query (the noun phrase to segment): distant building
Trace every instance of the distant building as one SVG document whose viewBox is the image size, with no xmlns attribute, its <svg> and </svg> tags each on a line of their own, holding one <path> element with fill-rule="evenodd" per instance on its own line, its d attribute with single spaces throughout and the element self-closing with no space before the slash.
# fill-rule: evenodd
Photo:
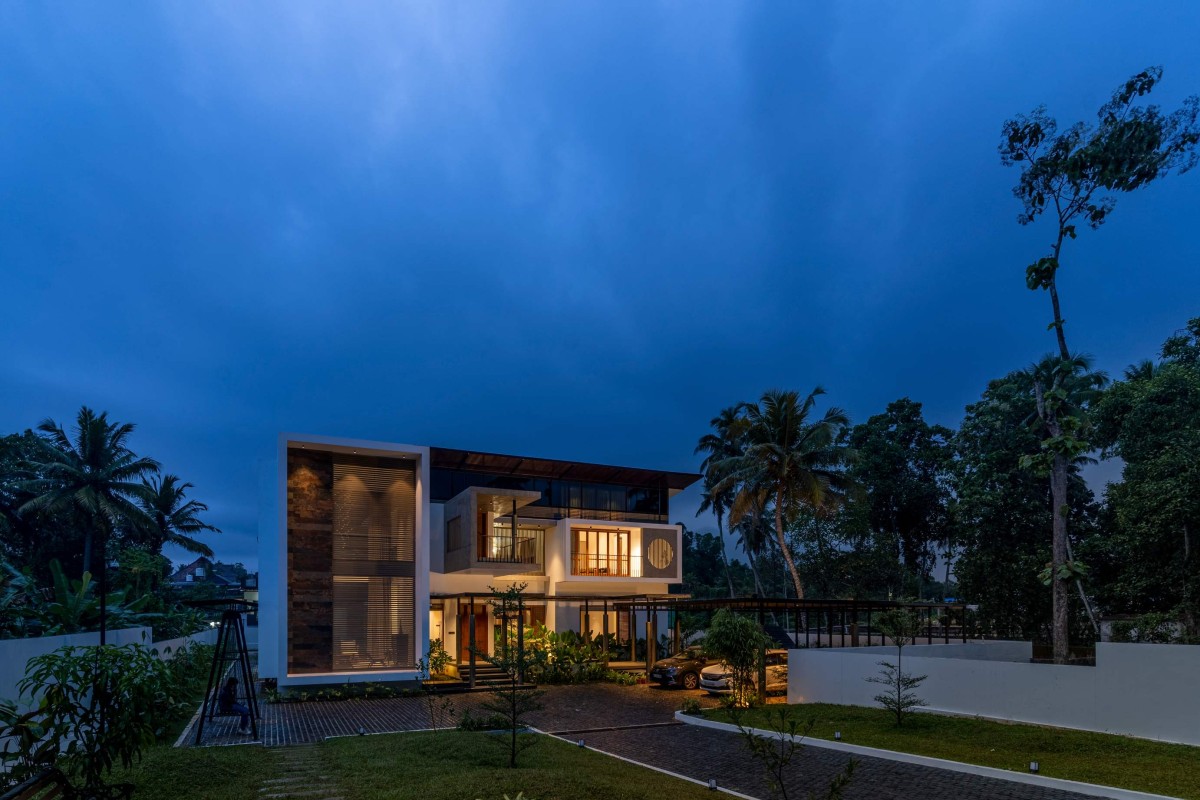
<svg viewBox="0 0 1200 800">
<path fill-rule="evenodd" d="M 257 599 L 257 574 L 248 574 L 241 566 L 215 562 L 205 557 L 199 557 L 192 562 L 181 567 L 168 578 L 168 582 L 171 586 L 185 590 L 189 588 L 205 585 L 213 587 L 219 594 Z M 253 598 L 247 596 L 252 592 Z"/>
</svg>

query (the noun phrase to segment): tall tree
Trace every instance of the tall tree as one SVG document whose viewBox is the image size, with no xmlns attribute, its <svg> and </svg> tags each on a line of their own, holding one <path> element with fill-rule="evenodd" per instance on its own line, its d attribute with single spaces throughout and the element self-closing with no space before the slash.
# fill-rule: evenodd
<svg viewBox="0 0 1200 800">
<path fill-rule="evenodd" d="M 864 490 L 868 507 L 867 520 L 872 530 L 892 541 L 897 567 L 902 564 L 911 575 L 922 581 L 931 579 L 938 545 L 944 545 L 948 556 L 951 528 L 948 512 L 949 493 L 950 439 L 953 432 L 942 426 L 928 424 L 923 418 L 921 404 L 906 397 L 890 403 L 884 412 L 851 429 L 849 441 L 856 455 L 849 474 Z"/>
<path fill-rule="evenodd" d="M 759 563 L 768 547 L 770 524 L 765 518 L 765 511 L 760 507 L 754 507 L 739 519 L 734 520 L 732 527 L 738 538 L 738 543 L 746 557 L 753 581 L 755 596 L 764 597 L 767 595 L 759 568 Z"/>
<path fill-rule="evenodd" d="M 1108 380 L 1104 373 L 1093 371 L 1091 359 L 1083 355 L 1062 359 L 1049 355 L 1028 369 L 1034 396 L 1036 417 L 1030 416 L 1043 437 L 1039 453 L 1022 456 L 1020 464 L 1023 469 L 1035 468 L 1040 474 L 1051 477 L 1052 526 L 1063 525 L 1065 535 L 1052 538 L 1052 558 L 1044 572 L 1046 583 L 1059 593 L 1066 592 L 1068 581 L 1075 584 L 1096 636 L 1101 630 L 1081 582 L 1086 570 L 1075 559 L 1070 538 L 1065 532 L 1069 509 L 1065 504 L 1071 466 L 1094 462 L 1087 454 L 1092 447 L 1089 441 L 1091 428 L 1088 412 Z M 1066 638 L 1069 621 L 1069 610 L 1063 597 L 1061 602 L 1055 600 L 1053 626 L 1056 663 L 1067 659 Z M 1056 494 L 1055 487 L 1061 487 L 1061 494 Z"/>
<path fill-rule="evenodd" d="M 1080 221 L 1095 229 L 1102 225 L 1115 206 L 1115 193 L 1133 191 L 1173 171 L 1184 172 L 1196 164 L 1196 146 L 1200 139 L 1200 98 L 1190 96 L 1177 111 L 1165 115 L 1157 105 L 1141 103 L 1162 77 L 1162 68 L 1152 67 L 1128 79 L 1099 110 L 1097 124 L 1077 123 L 1062 132 L 1043 107 L 1004 122 L 999 150 L 1003 165 L 1020 167 L 1021 174 L 1013 193 L 1024 206 L 1018 222 L 1028 225 L 1050 211 L 1057 228 L 1049 254 L 1026 267 L 1026 285 L 1032 290 L 1048 291 L 1054 316 L 1049 326 L 1055 332 L 1059 358 L 1065 363 L 1073 359 L 1066 340 L 1057 279 L 1066 240 L 1076 238 Z M 1067 661 L 1068 578 L 1062 577 L 1068 558 L 1068 467 L 1070 452 L 1058 452 L 1049 471 L 1054 514 L 1052 521 L 1052 595 L 1055 606 L 1053 634 L 1055 661 Z M 1051 449 L 1063 439 L 1053 432 L 1055 421 L 1043 419 Z M 1038 390 L 1049 398 L 1062 388 L 1055 383 Z M 1039 403 L 1039 414 L 1048 405 Z"/>
<path fill-rule="evenodd" d="M 211 558 L 213 554 L 212 548 L 194 537 L 206 532 L 219 533 L 219 529 L 201 520 L 199 515 L 209 510 L 207 505 L 199 501 L 186 499 L 187 490 L 195 487 L 190 483 L 181 482 L 178 476 L 169 474 L 164 476 L 155 476 L 143 482 L 144 490 L 139 498 L 141 506 L 150 523 L 146 528 L 144 538 L 152 553 L 160 553 L 164 545 L 173 544 L 189 552 Z"/>
<path fill-rule="evenodd" d="M 34 496 L 22 507 L 22 512 L 52 511 L 72 508 L 85 526 L 83 570 L 92 571 L 94 542 L 99 539 L 102 548 L 117 526 L 144 527 L 148 521 L 137 501 L 145 494 L 143 478 L 157 471 L 159 466 L 155 460 L 137 456 L 126 444 L 135 427 L 131 424 L 109 423 L 106 411 L 98 414 L 85 406 L 79 412 L 71 436 L 50 418 L 37 427 L 44 435 L 44 443 L 32 467 L 37 477 L 29 481 L 25 487 Z"/>
<path fill-rule="evenodd" d="M 701 505 L 696 515 L 712 510 L 716 519 L 721 546 L 720 552 L 729 588 L 730 597 L 734 597 L 734 588 L 727 555 L 725 551 L 724 517 L 730 506 L 734 493 L 729 487 L 718 491 L 721 480 L 719 464 L 742 453 L 747 423 L 739 405 L 724 408 L 710 423 L 711 432 L 701 437 L 694 452 L 706 454 L 701 464 L 701 470 L 704 475 L 704 487 Z"/>
<path fill-rule="evenodd" d="M 963 599 L 979 606 L 980 624 L 986 630 L 1000 637 L 1049 638 L 1051 631 L 1052 605 L 1038 574 L 1051 559 L 1051 542 L 1043 535 L 1053 516 L 1047 484 L 1034 470 L 1022 468 L 1022 460 L 1042 454 L 1041 433 L 1030 421 L 1036 419 L 1036 404 L 1031 373 L 1021 369 L 991 382 L 977 403 L 969 405 L 953 441 L 956 459 L 952 462 L 953 512 L 961 538 L 961 550 L 955 569 Z M 1074 537 L 1083 538 L 1094 530 L 1096 509 L 1089 488 L 1079 475 L 1077 464 L 1069 465 L 1071 509 Z"/>
<path fill-rule="evenodd" d="M 1146 362 L 1132 367 L 1105 393 L 1096 410 L 1097 437 L 1107 453 L 1125 461 L 1121 481 L 1109 485 L 1107 495 L 1112 530 L 1093 550 L 1101 572 L 1102 599 L 1111 610 L 1136 613 L 1163 612 L 1178 614 L 1189 637 L 1200 636 L 1200 372 L 1200 318 L 1191 320 L 1185 333 L 1171 337 L 1163 347 L 1159 363 Z"/>
<path fill-rule="evenodd" d="M 849 450 L 839 444 L 839 436 L 850 423 L 846 414 L 839 408 L 829 408 L 820 419 L 812 419 L 817 398 L 825 392 L 819 386 L 802 399 L 796 391 L 769 390 L 757 403 L 745 405 L 747 424 L 745 453 L 723 462 L 721 488 L 738 487 L 730 508 L 730 518 L 739 520 L 757 509 L 772 508 L 776 541 L 791 577 L 798 598 L 804 598 L 803 585 L 786 539 L 786 524 L 801 507 L 827 513 L 839 505 L 850 482 L 844 470 Z"/>
</svg>

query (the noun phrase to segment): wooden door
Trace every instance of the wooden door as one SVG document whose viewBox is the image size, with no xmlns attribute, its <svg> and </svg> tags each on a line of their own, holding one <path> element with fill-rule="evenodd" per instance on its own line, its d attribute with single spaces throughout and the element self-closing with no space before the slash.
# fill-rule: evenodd
<svg viewBox="0 0 1200 800">
<path fill-rule="evenodd" d="M 470 629 L 469 605 L 464 606 L 460 605 L 460 612 L 458 622 L 459 658 L 461 664 L 469 663 L 471 638 Z M 477 649 L 482 653 L 488 652 L 488 617 L 486 604 L 477 603 L 475 609 L 475 641 Z M 483 660 L 477 656 L 477 662 Z"/>
</svg>

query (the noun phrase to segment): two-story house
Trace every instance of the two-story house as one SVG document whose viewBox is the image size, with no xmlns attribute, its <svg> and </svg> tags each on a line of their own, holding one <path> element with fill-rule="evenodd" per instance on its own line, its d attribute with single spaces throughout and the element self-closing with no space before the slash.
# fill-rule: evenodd
<svg viewBox="0 0 1200 800">
<path fill-rule="evenodd" d="M 287 685 L 411 679 L 431 639 L 440 639 L 448 652 L 465 664 L 474 651 L 493 652 L 501 627 L 488 606 L 492 589 L 525 583 L 525 624 L 606 636 L 633 660 L 637 641 L 665 628 L 665 620 L 636 599 L 661 597 L 682 580 L 680 526 L 669 523 L 669 498 L 698 480 L 699 475 L 432 447 L 285 435 L 280 437 L 276 462 L 264 479 L 260 545 L 260 612 L 259 675 Z"/>
</svg>

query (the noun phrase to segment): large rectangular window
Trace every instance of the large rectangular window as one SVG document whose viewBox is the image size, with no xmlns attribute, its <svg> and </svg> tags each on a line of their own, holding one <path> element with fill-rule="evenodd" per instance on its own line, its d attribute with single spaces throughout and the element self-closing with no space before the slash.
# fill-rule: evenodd
<svg viewBox="0 0 1200 800">
<path fill-rule="evenodd" d="M 616 530 L 581 528 L 574 528 L 571 533 L 572 551 L 572 574 L 579 576 L 612 576 L 627 577 L 631 575 L 630 550 L 630 532 L 626 530 Z"/>
<path fill-rule="evenodd" d="M 415 667 L 415 489 L 415 466 L 406 461 L 335 456 L 333 467 L 333 553 L 332 666 L 334 671 L 379 670 Z"/>
</svg>

